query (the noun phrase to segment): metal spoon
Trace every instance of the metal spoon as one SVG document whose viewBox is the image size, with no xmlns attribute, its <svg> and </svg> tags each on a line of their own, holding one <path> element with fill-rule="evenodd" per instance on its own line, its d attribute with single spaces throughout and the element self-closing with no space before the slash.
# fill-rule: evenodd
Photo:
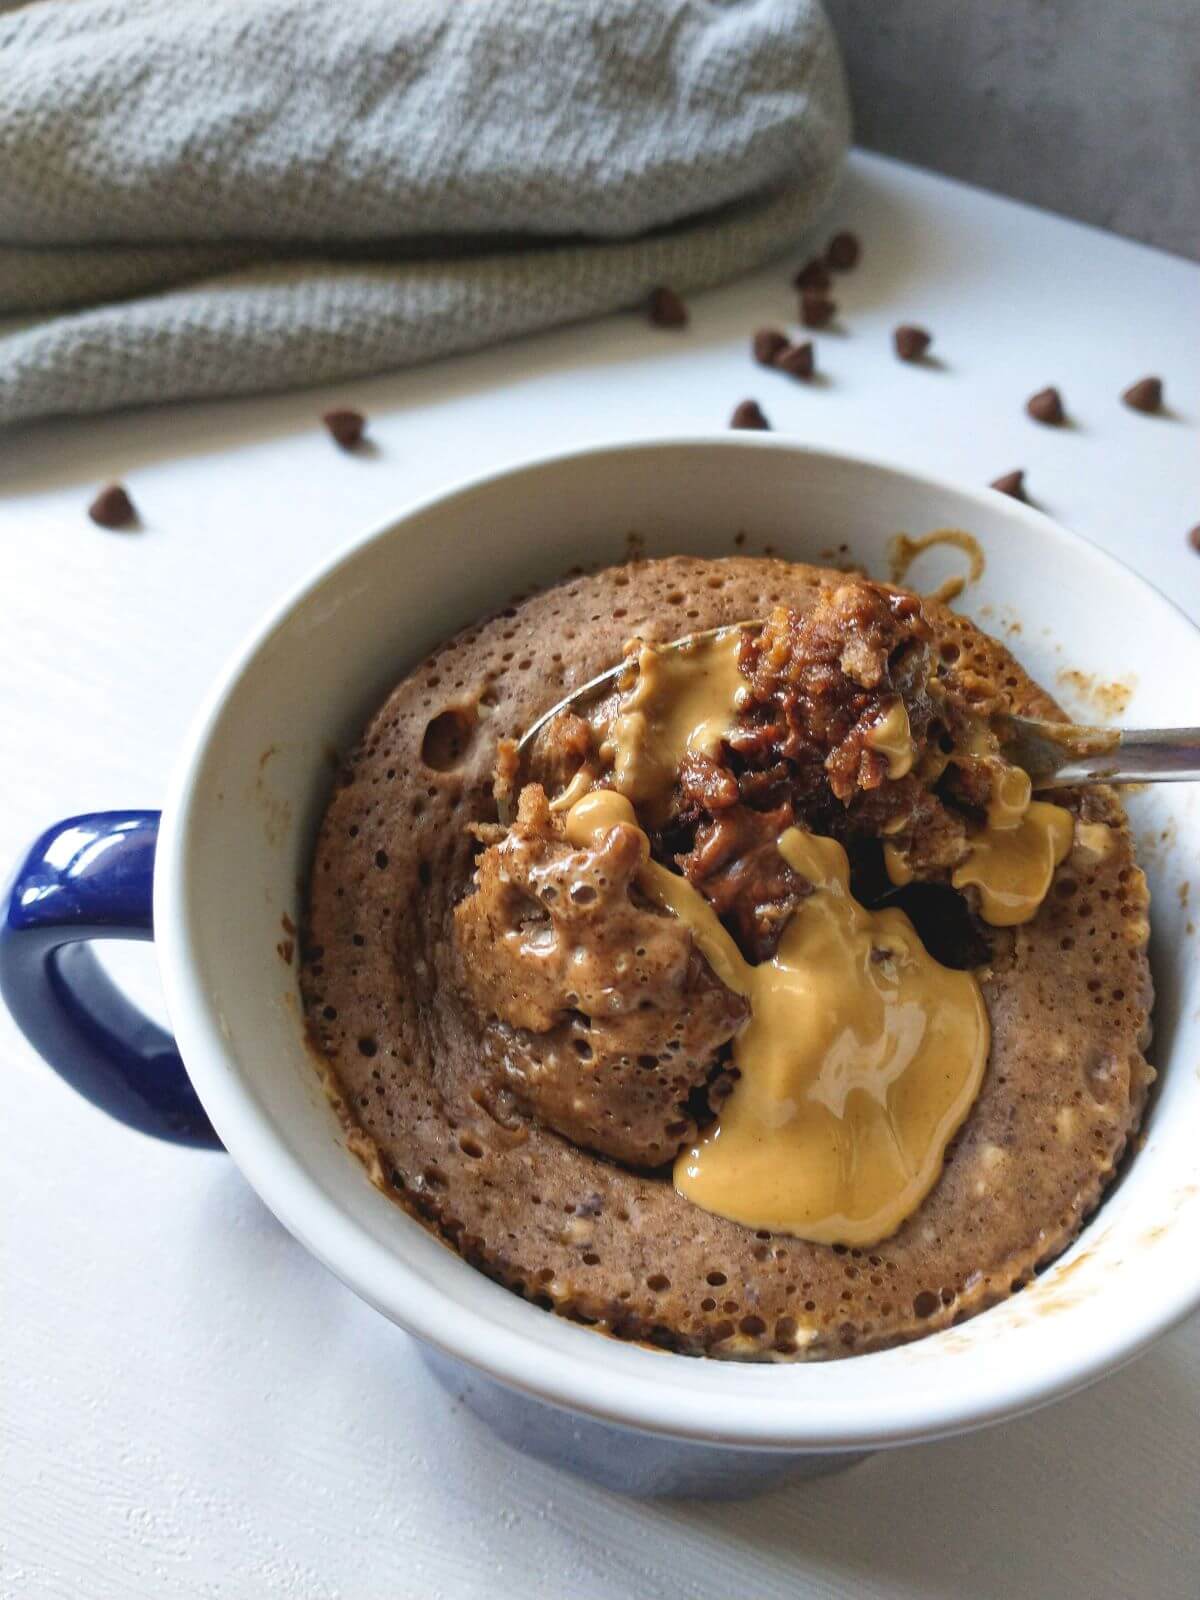
<svg viewBox="0 0 1200 1600">
<path fill-rule="evenodd" d="M 1049 722 L 1016 716 L 992 719 L 1004 759 L 1028 772 L 1035 792 L 1090 783 L 1126 784 L 1149 782 L 1200 781 L 1200 728 L 1118 730 Z M 525 731 L 518 743 L 518 755 L 524 754 L 541 731 L 560 712 L 577 709 L 612 689 L 631 663 L 622 661 L 573 690 L 540 715 Z M 763 627 L 762 621 L 745 621 L 687 635 L 655 648 L 672 651 L 694 646 L 735 628 L 758 631 Z"/>
</svg>

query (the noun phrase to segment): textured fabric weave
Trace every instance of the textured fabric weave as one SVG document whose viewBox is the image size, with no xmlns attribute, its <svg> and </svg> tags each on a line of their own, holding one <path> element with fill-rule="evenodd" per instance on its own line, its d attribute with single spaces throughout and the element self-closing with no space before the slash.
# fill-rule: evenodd
<svg viewBox="0 0 1200 1600">
<path fill-rule="evenodd" d="M 0 14 L 0 419 L 97 410 L 136 402 L 275 389 L 375 372 L 632 304 L 662 281 L 688 292 L 720 281 L 787 247 L 829 198 L 849 136 L 841 62 L 818 0 L 357 0 L 353 6 L 302 0 L 39 0 Z"/>
</svg>

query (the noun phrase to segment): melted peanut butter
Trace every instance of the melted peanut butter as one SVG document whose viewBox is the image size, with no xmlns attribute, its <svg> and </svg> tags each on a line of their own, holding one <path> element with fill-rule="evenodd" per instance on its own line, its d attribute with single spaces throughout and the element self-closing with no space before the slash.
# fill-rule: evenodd
<svg viewBox="0 0 1200 1600">
<path fill-rule="evenodd" d="M 615 826 L 630 826 L 641 832 L 632 804 L 626 796 L 609 789 L 594 789 L 573 803 L 565 820 L 565 832 L 568 842 L 579 848 L 587 848 L 595 844 Z M 645 840 L 645 859 L 649 858 L 649 841 Z"/>
<path fill-rule="evenodd" d="M 885 868 L 891 883 L 897 887 L 902 887 L 912 882 L 915 876 L 905 853 L 894 844 L 883 843 L 883 853 Z"/>
<path fill-rule="evenodd" d="M 967 859 L 952 872 L 951 883 L 957 890 L 973 884 L 979 889 L 980 915 L 993 926 L 1011 926 L 1030 920 L 1047 894 L 1056 867 L 1068 855 L 1073 843 L 1074 820 L 1069 810 L 1046 802 L 1031 800 L 1018 823 L 1001 828 L 990 825 L 971 837 Z"/>
<path fill-rule="evenodd" d="M 1072 848 L 1074 825 L 1071 813 L 1056 805 L 1032 800 L 1032 783 L 1026 771 L 994 758 L 995 741 L 982 726 L 972 730 L 963 746 L 963 754 L 990 760 L 994 771 L 985 826 L 970 837 L 968 857 L 952 872 L 951 883 L 956 890 L 973 884 L 979 889 L 979 914 L 992 926 L 1011 926 L 1031 920 L 1048 892 L 1054 871 Z M 884 866 L 891 884 L 901 888 L 914 880 L 905 850 L 885 841 L 883 845 Z M 951 755 L 942 759 L 947 764 L 958 757 Z"/>
<path fill-rule="evenodd" d="M 993 782 L 990 799 L 987 810 L 987 819 L 989 830 L 1004 831 L 1018 827 L 1026 816 L 1031 801 L 1032 787 L 1028 774 L 1019 767 L 1005 765 L 999 769 Z"/>
<path fill-rule="evenodd" d="M 549 809 L 555 813 L 565 811 L 569 812 L 576 802 L 589 793 L 598 775 L 595 768 L 591 762 L 585 762 L 574 774 L 562 792 L 549 802 Z"/>
<path fill-rule="evenodd" d="M 687 751 L 717 756 L 722 741 L 736 721 L 738 693 L 748 688 L 737 663 L 744 632 L 735 626 L 685 649 L 665 650 L 643 645 L 636 656 L 637 681 L 611 722 L 600 754 L 611 762 L 613 785 L 632 800 L 654 809 L 662 805 L 673 788 Z"/>
<path fill-rule="evenodd" d="M 717 977 L 750 1004 L 750 1017 L 734 1040 L 733 1053 L 739 1076 L 714 1129 L 676 1160 L 676 1189 L 695 1205 L 755 1228 L 771 1228 L 821 1243 L 870 1244 L 892 1233 L 928 1193 L 941 1171 L 946 1144 L 966 1115 L 980 1087 L 991 1038 L 986 1012 L 974 976 L 942 967 L 927 954 L 907 917 L 897 910 L 867 911 L 849 893 L 849 861 L 839 843 L 790 828 L 778 844 L 789 865 L 814 887 L 789 921 L 774 958 L 756 967 L 748 964 L 706 900 L 686 879 L 647 859 L 638 878 L 642 891 L 682 920 Z M 629 800 L 611 791 L 597 791 L 575 804 L 567 819 L 567 837 L 577 845 L 588 844 L 615 825 L 638 826 Z"/>
<path fill-rule="evenodd" d="M 889 778 L 896 779 L 906 776 L 912 769 L 915 758 L 915 750 L 911 735 L 911 728 L 906 708 L 901 700 L 897 700 L 887 711 L 881 720 L 868 731 L 864 740 L 869 746 L 884 755 L 887 761 Z"/>
</svg>

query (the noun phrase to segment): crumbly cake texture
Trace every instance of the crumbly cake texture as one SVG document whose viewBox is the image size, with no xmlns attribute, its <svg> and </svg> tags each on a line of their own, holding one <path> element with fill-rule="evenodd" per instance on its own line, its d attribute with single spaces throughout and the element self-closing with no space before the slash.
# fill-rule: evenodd
<svg viewBox="0 0 1200 1600">
<path fill-rule="evenodd" d="M 988 960 L 976 969 L 992 1023 L 992 1049 L 981 1092 L 930 1195 L 897 1232 L 870 1250 L 816 1245 L 739 1225 L 690 1205 L 661 1177 L 590 1154 L 526 1115 L 488 1069 L 484 1021 L 464 999 L 453 909 L 470 890 L 479 845 L 470 825 L 495 821 L 493 778 L 498 741 L 516 736 L 553 701 L 615 661 L 631 635 L 653 642 L 763 614 L 780 602 L 802 610 L 841 575 L 772 559 L 667 557 L 570 578 L 466 629 L 410 671 L 376 715 L 347 763 L 320 830 L 312 867 L 301 976 L 308 1024 L 354 1130 L 352 1145 L 396 1199 L 470 1263 L 536 1304 L 617 1335 L 689 1354 L 750 1359 L 832 1358 L 883 1348 L 961 1321 L 1012 1293 L 1069 1243 L 1101 1198 L 1139 1122 L 1153 1072 L 1146 1062 L 1152 990 L 1147 957 L 1148 897 L 1123 810 L 1109 788 L 1059 794 L 1085 827 L 1035 919 L 1011 930 L 987 929 Z M 1059 710 L 999 643 L 944 607 L 924 602 L 943 661 L 953 661 L 979 704 L 1050 717 Z"/>
</svg>

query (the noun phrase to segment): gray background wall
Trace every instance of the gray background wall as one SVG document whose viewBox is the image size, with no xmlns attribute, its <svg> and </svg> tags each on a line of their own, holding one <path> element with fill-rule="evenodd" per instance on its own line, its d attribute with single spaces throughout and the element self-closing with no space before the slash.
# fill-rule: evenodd
<svg viewBox="0 0 1200 1600">
<path fill-rule="evenodd" d="M 1200 257 L 1200 0 L 824 0 L 842 45 L 850 80 L 859 143 L 1190 256 Z"/>
</svg>

